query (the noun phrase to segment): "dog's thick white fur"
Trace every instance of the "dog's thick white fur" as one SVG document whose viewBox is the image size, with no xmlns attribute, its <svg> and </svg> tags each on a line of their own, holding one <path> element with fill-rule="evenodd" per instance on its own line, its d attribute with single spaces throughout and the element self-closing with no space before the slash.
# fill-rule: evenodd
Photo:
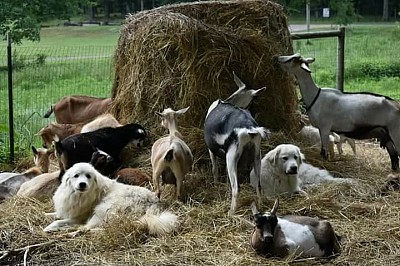
<svg viewBox="0 0 400 266">
<path fill-rule="evenodd" d="M 262 193 L 266 196 L 273 196 L 281 194 L 306 193 L 302 189 L 303 186 L 310 185 L 316 185 L 326 181 L 339 182 L 351 182 L 351 179 L 336 178 L 329 174 L 329 172 L 323 169 L 320 169 L 304 162 L 305 158 L 304 154 L 302 154 L 299 147 L 291 144 L 280 144 L 264 156 L 261 162 L 261 173 L 260 178 Z M 251 171 L 250 176 L 252 186 L 255 186 L 256 181 L 254 171 Z"/>
<path fill-rule="evenodd" d="M 56 191 L 53 197 L 56 217 L 60 219 L 53 222 L 43 230 L 47 232 L 56 230 L 73 225 L 83 225 L 78 231 L 85 231 L 100 227 L 109 219 L 119 211 L 128 211 L 133 214 L 137 215 L 138 221 L 147 225 L 150 234 L 159 235 L 171 233 L 177 230 L 179 226 L 178 217 L 174 214 L 168 211 L 163 211 L 159 203 L 159 198 L 151 191 L 143 187 L 126 185 L 110 179 L 100 174 L 93 166 L 88 163 L 77 163 L 67 170 L 63 176 L 61 184 Z"/>
</svg>

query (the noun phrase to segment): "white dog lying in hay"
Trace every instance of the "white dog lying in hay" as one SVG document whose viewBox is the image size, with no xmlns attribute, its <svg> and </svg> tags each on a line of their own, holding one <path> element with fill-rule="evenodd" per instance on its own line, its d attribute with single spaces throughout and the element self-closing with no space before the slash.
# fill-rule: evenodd
<svg viewBox="0 0 400 266">
<path fill-rule="evenodd" d="M 344 178 L 336 178 L 329 174 L 329 172 L 323 169 L 320 169 L 304 162 L 305 156 L 301 152 L 299 147 L 291 144 L 281 144 L 266 154 L 261 162 L 261 177 L 260 175 L 261 188 L 264 196 L 273 196 L 281 194 L 287 194 L 300 193 L 307 194 L 302 189 L 303 186 L 312 185 L 317 185 L 323 182 L 353 182 L 352 179 Z M 251 183 L 253 187 L 256 185 L 254 172 L 253 170 L 250 174 Z"/>
<path fill-rule="evenodd" d="M 159 235 L 171 233 L 177 230 L 179 223 L 176 215 L 168 211 L 162 211 L 160 206 L 158 197 L 151 191 L 143 187 L 126 185 L 110 179 L 102 175 L 89 163 L 76 163 L 63 175 L 61 184 L 56 191 L 53 197 L 56 218 L 60 219 L 53 222 L 44 229 L 44 232 L 53 231 L 73 225 L 84 225 L 76 232 L 82 232 L 101 227 L 104 222 L 105 222 L 119 211 L 128 211 L 138 216 L 138 222 L 147 225 L 150 234 Z"/>
</svg>

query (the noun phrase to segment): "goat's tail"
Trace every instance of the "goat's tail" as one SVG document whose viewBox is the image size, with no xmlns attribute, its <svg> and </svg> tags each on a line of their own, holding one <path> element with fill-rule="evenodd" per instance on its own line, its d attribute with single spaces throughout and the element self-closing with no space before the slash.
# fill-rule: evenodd
<svg viewBox="0 0 400 266">
<path fill-rule="evenodd" d="M 151 206 L 146 212 L 146 214 L 140 218 L 139 222 L 140 222 L 146 225 L 149 231 L 149 234 L 154 235 L 163 235 L 170 234 L 178 230 L 179 226 L 180 226 L 177 215 L 169 211 L 161 211 L 157 204 Z"/>
<path fill-rule="evenodd" d="M 267 129 L 263 127 L 256 127 L 248 130 L 248 134 L 251 136 L 254 136 L 259 134 L 260 135 L 262 139 L 268 139 L 270 134 L 270 131 Z"/>
<path fill-rule="evenodd" d="M 50 109 L 45 113 L 44 118 L 49 118 L 50 116 L 53 112 L 53 105 L 51 105 Z"/>
</svg>

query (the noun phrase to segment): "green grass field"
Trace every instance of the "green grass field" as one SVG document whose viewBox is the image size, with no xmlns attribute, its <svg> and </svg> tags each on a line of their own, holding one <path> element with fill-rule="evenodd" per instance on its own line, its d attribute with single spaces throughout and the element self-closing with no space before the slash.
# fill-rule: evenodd
<svg viewBox="0 0 400 266">
<path fill-rule="evenodd" d="M 72 94 L 81 94 L 105 97 L 110 95 L 113 78 L 113 56 L 118 41 L 120 26 L 88 26 L 86 27 L 65 27 L 43 28 L 40 43 L 24 42 L 21 46 L 14 46 L 14 65 L 18 67 L 14 72 L 14 124 L 16 135 L 16 141 L 17 153 L 23 153 L 29 150 L 30 144 L 40 145 L 40 140 L 35 134 L 50 121 L 41 117 L 51 104 L 59 100 L 62 96 Z M 400 51 L 398 47 L 400 40 L 400 24 L 393 23 L 376 26 L 372 24 L 351 27 L 346 32 L 345 61 L 345 91 L 367 91 L 383 94 L 400 100 Z M 294 41 L 294 50 L 308 57 L 315 57 L 316 61 L 311 66 L 316 83 L 322 87 L 335 87 L 336 77 L 336 66 L 337 42 L 335 38 L 320 39 Z M 7 157 L 9 144 L 8 129 L 8 109 L 6 55 L 6 46 L 4 40 L 0 45 L 0 112 L 5 115 L 0 116 L 0 161 L 4 161 Z"/>
</svg>

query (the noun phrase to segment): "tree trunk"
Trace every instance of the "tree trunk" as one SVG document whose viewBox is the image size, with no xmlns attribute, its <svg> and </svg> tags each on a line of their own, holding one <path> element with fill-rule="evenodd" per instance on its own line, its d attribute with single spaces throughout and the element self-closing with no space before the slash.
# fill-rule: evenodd
<svg viewBox="0 0 400 266">
<path fill-rule="evenodd" d="M 108 21 L 110 20 L 110 4 L 112 4 L 108 1 L 104 1 L 104 12 L 105 20 Z"/>
<path fill-rule="evenodd" d="M 140 1 L 141 5 L 141 11 L 145 10 L 144 9 L 144 0 L 142 0 Z"/>
<path fill-rule="evenodd" d="M 384 21 L 388 21 L 389 17 L 388 6 L 389 8 L 389 0 L 384 0 L 383 3 L 383 13 L 382 20 Z"/>
</svg>

